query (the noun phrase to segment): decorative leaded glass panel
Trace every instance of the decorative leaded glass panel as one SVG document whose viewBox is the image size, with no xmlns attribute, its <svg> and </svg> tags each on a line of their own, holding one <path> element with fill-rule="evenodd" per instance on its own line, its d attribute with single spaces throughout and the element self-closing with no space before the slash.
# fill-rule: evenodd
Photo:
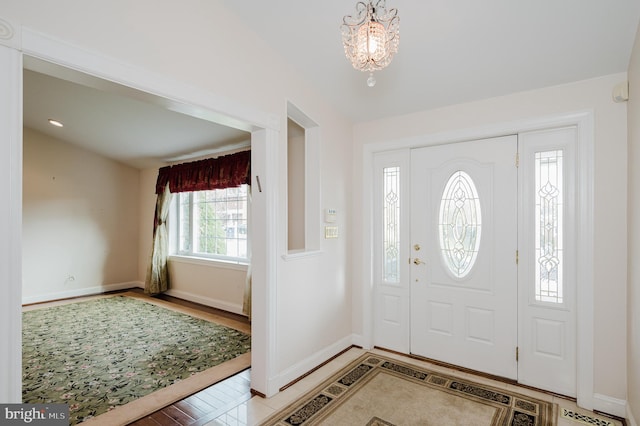
<svg viewBox="0 0 640 426">
<path fill-rule="evenodd" d="M 535 300 L 543 302 L 563 303 L 563 181 L 563 153 L 561 149 L 552 151 L 540 152 L 535 153 L 535 237 Z"/>
<path fill-rule="evenodd" d="M 445 265 L 456 278 L 463 278 L 470 272 L 476 260 L 480 244 L 481 232 L 481 210 L 479 197 L 474 183 L 470 176 L 463 171 L 456 171 L 446 183 L 440 203 L 439 220 L 439 234 L 440 248 Z"/>
<path fill-rule="evenodd" d="M 391 283 L 399 283 L 400 260 L 399 256 L 400 250 L 400 198 L 399 194 L 400 184 L 400 167 L 386 167 L 383 171 L 383 247 L 382 278 L 384 282 Z"/>
</svg>

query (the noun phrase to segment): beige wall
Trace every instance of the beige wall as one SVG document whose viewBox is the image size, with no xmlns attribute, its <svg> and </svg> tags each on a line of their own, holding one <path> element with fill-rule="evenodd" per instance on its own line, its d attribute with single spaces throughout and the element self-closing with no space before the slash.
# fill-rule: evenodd
<svg viewBox="0 0 640 426">
<path fill-rule="evenodd" d="M 171 287 L 168 294 L 178 297 L 239 314 L 242 314 L 242 307 L 247 270 L 246 266 L 238 265 L 221 265 L 211 264 L 207 261 L 174 258 L 169 260 L 169 267 Z"/>
<path fill-rule="evenodd" d="M 305 130 L 291 120 L 288 120 L 287 127 L 287 141 L 288 145 L 287 156 L 287 202 L 288 206 L 287 215 L 287 234 L 288 242 L 287 247 L 289 251 L 305 249 L 305 162 L 306 158 L 305 149 Z"/>
<path fill-rule="evenodd" d="M 30 129 L 24 129 L 23 200 L 23 301 L 28 302 L 61 298 L 113 289 L 113 285 L 121 284 L 129 286 L 138 279 L 138 170 L 49 137 Z"/>
<path fill-rule="evenodd" d="M 361 186 L 363 146 L 368 143 L 385 142 L 425 135 L 435 137 L 439 134 L 474 129 L 482 129 L 489 125 L 512 123 L 522 120 L 534 119 L 592 109 L 595 116 L 595 234 L 595 255 L 594 262 L 595 300 L 595 393 L 621 401 L 626 400 L 626 348 L 627 234 L 627 131 L 626 104 L 617 104 L 612 101 L 612 89 L 618 83 L 626 79 L 626 72 L 591 80 L 448 107 L 356 125 L 354 149 L 355 158 L 354 175 L 356 187 Z M 362 247 L 356 247 L 354 265 L 356 272 L 354 294 L 361 294 Z M 354 333 L 362 333 L 362 305 L 356 302 L 354 309 Z M 354 222 L 364 213 L 360 198 L 354 198 Z M 354 241 L 362 241 L 361 231 L 354 223 Z"/>
<path fill-rule="evenodd" d="M 628 323 L 627 354 L 628 366 L 628 399 L 629 407 L 628 411 L 637 425 L 640 420 L 640 28 L 639 28 L 633 50 L 628 74 L 629 76 L 630 96 L 628 104 L 628 128 L 629 146 L 628 159 L 629 181 L 629 207 L 628 218 L 629 249 L 628 256 L 629 260 L 628 293 Z"/>
</svg>

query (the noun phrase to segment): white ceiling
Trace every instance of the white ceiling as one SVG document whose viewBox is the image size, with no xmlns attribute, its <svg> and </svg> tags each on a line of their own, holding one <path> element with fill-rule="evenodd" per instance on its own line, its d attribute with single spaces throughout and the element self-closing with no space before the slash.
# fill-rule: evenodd
<svg viewBox="0 0 640 426">
<path fill-rule="evenodd" d="M 355 11 L 355 1 L 327 0 L 312 3 L 299 0 L 248 1 L 220 0 L 303 75 L 334 108 L 354 121 L 365 121 L 571 82 L 626 71 L 640 18 L 640 0 L 388 0 L 386 5 L 399 10 L 401 39 L 399 51 L 389 67 L 376 73 L 377 85 L 370 89 L 366 84 L 367 74 L 354 70 L 344 56 L 340 36 L 342 17 Z M 217 146 L 249 139 L 246 133 L 225 128 L 126 97 L 27 72 L 25 76 L 25 124 L 75 143 L 91 143 L 90 149 L 137 167 L 145 167 L 167 159 L 180 159 L 214 150 Z M 51 116 L 67 122 L 63 133 L 44 123 Z"/>
<path fill-rule="evenodd" d="M 185 160 L 229 149 L 250 146 L 250 133 L 238 130 L 169 110 L 160 105 L 131 97 L 135 92 L 129 91 L 127 96 L 115 92 L 115 85 L 105 83 L 103 88 L 95 88 L 94 79 L 84 79 L 85 83 L 91 81 L 90 85 L 78 84 L 74 82 L 76 74 L 63 73 L 72 81 L 25 69 L 24 74 L 24 116 L 23 121 L 25 126 L 137 168 L 157 167 L 169 162 Z M 64 123 L 64 128 L 54 127 L 47 122 L 51 118 Z"/>
<path fill-rule="evenodd" d="M 640 16 L 640 0 L 387 0 L 386 6 L 397 8 L 400 18 L 400 49 L 389 67 L 376 73 L 377 85 L 370 89 L 366 84 L 367 74 L 353 69 L 343 54 L 340 30 L 343 15 L 355 13 L 355 0 L 324 0 L 320 2 L 293 0 L 247 1 L 223 0 L 225 6 L 234 11 L 265 40 L 285 57 L 343 113 L 356 121 L 364 121 L 570 82 L 618 72 L 626 71 Z"/>
</svg>

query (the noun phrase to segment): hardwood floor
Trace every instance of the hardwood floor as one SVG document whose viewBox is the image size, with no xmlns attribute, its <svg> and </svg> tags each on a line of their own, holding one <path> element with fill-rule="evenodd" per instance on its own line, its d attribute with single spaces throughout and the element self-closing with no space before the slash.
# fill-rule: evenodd
<svg viewBox="0 0 640 426">
<path fill-rule="evenodd" d="M 173 426 L 197 426 L 206 424 L 221 416 L 232 412 L 233 408 L 251 399 L 250 384 L 250 369 L 244 371 L 169 406 L 161 409 L 148 416 L 129 424 L 136 426 L 156 426 L 160 425 Z M 242 423 L 242 419 L 238 419 L 238 423 Z"/>
</svg>

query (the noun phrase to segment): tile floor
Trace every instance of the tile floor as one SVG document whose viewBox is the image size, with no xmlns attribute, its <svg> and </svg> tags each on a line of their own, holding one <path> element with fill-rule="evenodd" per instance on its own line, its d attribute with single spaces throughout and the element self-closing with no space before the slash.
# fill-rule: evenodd
<svg viewBox="0 0 640 426">
<path fill-rule="evenodd" d="M 272 398 L 253 397 L 249 399 L 239 400 L 236 405 L 205 424 L 212 426 L 245 426 L 256 425 L 278 410 L 282 408 L 313 388 L 322 381 L 364 353 L 364 350 L 353 348 L 342 355 Z M 437 371 L 491 385 L 495 387 L 530 395 L 540 399 L 558 403 L 560 413 L 565 408 L 579 413 L 588 415 L 602 421 L 595 423 L 588 423 L 603 426 L 615 426 L 621 426 L 622 422 L 578 408 L 573 401 L 509 384 L 431 364 L 427 362 L 408 358 L 399 355 L 377 350 L 373 350 L 372 352 L 418 365 Z M 558 418 L 558 426 L 577 426 L 584 423 L 569 419 Z"/>
</svg>

